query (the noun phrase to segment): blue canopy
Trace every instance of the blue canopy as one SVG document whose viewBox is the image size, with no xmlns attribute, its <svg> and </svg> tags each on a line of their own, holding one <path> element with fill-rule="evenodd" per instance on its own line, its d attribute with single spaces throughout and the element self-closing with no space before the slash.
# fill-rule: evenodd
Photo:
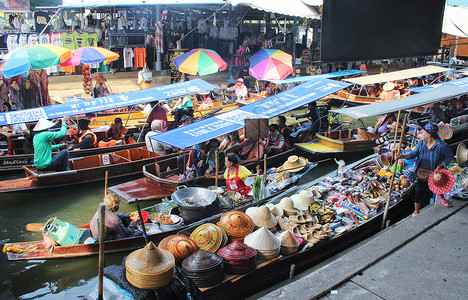
<svg viewBox="0 0 468 300">
<path fill-rule="evenodd" d="M 113 95 L 61 104 L 9 112 L 4 113 L 0 113 L 0 126 L 11 124 L 34 122 L 42 118 L 48 119 L 59 118 L 65 116 L 70 116 L 101 111 L 140 104 L 182 96 L 215 89 L 217 87 L 201 79 L 198 79 L 189 81 L 163 86 L 120 94 Z"/>
<path fill-rule="evenodd" d="M 410 91 L 414 93 L 418 93 L 425 92 L 432 90 L 432 89 L 446 85 L 453 86 L 465 87 L 468 86 L 468 76 L 464 78 L 460 79 L 437 84 L 430 85 L 424 86 L 408 89 Z"/>
<path fill-rule="evenodd" d="M 365 71 L 350 69 L 352 70 L 346 70 L 329 73 L 317 75 L 303 76 L 296 77 L 292 77 L 281 80 L 272 80 L 270 81 L 276 84 L 292 83 L 308 81 L 317 78 L 333 78 L 338 77 L 355 75 L 365 73 Z"/>
<path fill-rule="evenodd" d="M 211 117 L 202 121 L 177 128 L 151 137 L 151 138 L 161 142 L 181 149 L 193 146 L 197 144 L 226 134 L 244 127 L 244 120 L 249 119 L 270 118 L 276 116 L 324 97 L 347 87 L 351 84 L 348 83 L 335 81 L 323 78 L 314 78 L 314 79 L 288 90 L 237 109 Z"/>
</svg>

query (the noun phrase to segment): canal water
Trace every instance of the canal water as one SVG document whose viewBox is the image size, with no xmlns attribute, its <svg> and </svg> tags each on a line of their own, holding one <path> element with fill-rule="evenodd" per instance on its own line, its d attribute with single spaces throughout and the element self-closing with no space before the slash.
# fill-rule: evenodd
<svg viewBox="0 0 468 300">
<path fill-rule="evenodd" d="M 77 225 L 87 224 L 96 211 L 104 193 L 104 182 L 99 182 L 73 187 L 64 188 L 46 192 L 25 193 L 10 195 L 1 195 L 0 206 L 0 244 L 16 241 L 31 241 L 43 239 L 41 233 L 26 231 L 26 224 L 31 223 L 45 223 L 49 218 L 57 217 L 61 220 Z M 9 289 L 9 278 L 11 282 L 11 292 L 19 299 L 61 299 L 66 295 L 68 299 L 78 299 L 91 292 L 90 287 L 94 287 L 95 276 L 97 275 L 98 256 L 74 259 L 47 260 L 49 261 L 37 260 L 8 262 L 4 254 L 0 252 L 0 299 L 2 289 Z M 321 163 L 306 176 L 301 179 L 301 183 L 309 181 L 338 168 L 334 160 L 325 162 Z M 105 256 L 106 265 L 120 264 L 126 253 Z M 120 208 L 120 212 L 130 212 L 136 210 L 136 205 L 122 202 Z M 342 158 L 349 164 L 363 157 L 363 153 Z M 110 181 L 109 186 L 137 178 L 133 177 L 124 179 Z M 156 202 L 142 202 L 143 207 L 152 205 Z M 314 161 L 314 157 L 308 157 L 310 161 Z"/>
</svg>

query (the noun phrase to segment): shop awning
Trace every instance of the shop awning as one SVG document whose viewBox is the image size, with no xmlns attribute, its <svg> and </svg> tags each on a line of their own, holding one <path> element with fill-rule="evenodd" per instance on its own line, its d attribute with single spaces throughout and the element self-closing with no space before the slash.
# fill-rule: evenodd
<svg viewBox="0 0 468 300">
<path fill-rule="evenodd" d="M 264 118 L 268 119 L 322 98 L 349 86 L 350 84 L 322 78 L 318 78 L 307 82 L 275 95 L 231 111 L 211 117 L 207 119 L 162 133 L 151 137 L 152 138 L 159 141 L 181 149 L 193 146 L 197 144 L 226 134 L 233 131 L 243 128 L 245 119 L 255 119 Z"/>
<path fill-rule="evenodd" d="M 445 7 L 442 31 L 444 33 L 460 37 L 468 37 L 468 8 L 451 6 L 447 5 Z"/>
<path fill-rule="evenodd" d="M 457 80 L 449 81 L 442 83 L 424 86 L 408 89 L 410 91 L 414 93 L 419 93 L 426 92 L 445 85 L 449 86 L 468 87 L 468 77 L 460 79 Z"/>
<path fill-rule="evenodd" d="M 129 106 L 177 97 L 215 89 L 217 87 L 201 79 L 196 79 L 190 81 L 147 89 L 86 100 L 83 100 L 61 104 L 30 109 L 0 113 L 0 126 L 10 124 L 34 122 L 42 118 L 50 119 L 95 112 Z"/>
<path fill-rule="evenodd" d="M 426 66 L 422 67 L 397 71 L 381 74 L 365 76 L 355 78 L 345 79 L 344 81 L 359 85 L 369 85 L 377 83 L 381 83 L 389 81 L 396 81 L 401 80 L 428 75 L 436 73 L 451 71 L 451 69 L 437 66 Z"/>
<path fill-rule="evenodd" d="M 292 77 L 281 80 L 272 80 L 271 82 L 277 84 L 292 83 L 308 81 L 317 78 L 333 78 L 345 76 L 350 76 L 365 73 L 364 71 L 358 70 L 342 70 L 344 71 L 340 71 L 323 74 L 306 76 Z"/>
<path fill-rule="evenodd" d="M 444 100 L 463 95 L 468 93 L 468 86 L 462 87 L 443 85 L 443 86 L 433 89 L 427 92 L 394 100 L 386 101 L 363 106 L 351 107 L 350 108 L 331 110 L 333 112 L 349 116 L 355 119 L 359 119 L 382 115 L 400 110 L 403 110 L 426 105 L 436 103 Z"/>
<path fill-rule="evenodd" d="M 103 0 L 99 1 L 91 0 L 62 0 L 62 4 L 61 7 L 68 8 L 75 8 L 94 7 L 125 6 L 148 5 L 177 5 L 184 4 L 188 5 L 192 4 L 196 5 L 201 4 L 226 4 L 226 1 L 218 0 Z"/>
<path fill-rule="evenodd" d="M 277 14 L 283 15 L 294 16 L 304 18 L 320 19 L 320 16 L 316 10 L 305 4 L 300 0 L 277 1 L 267 0 L 227 0 L 232 6 L 241 5 L 249 6 L 253 8 Z"/>
</svg>

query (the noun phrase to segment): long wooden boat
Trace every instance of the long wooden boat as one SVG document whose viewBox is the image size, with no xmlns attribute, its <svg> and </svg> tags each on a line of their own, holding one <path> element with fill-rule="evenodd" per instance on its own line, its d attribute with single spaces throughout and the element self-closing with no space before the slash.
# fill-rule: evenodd
<svg viewBox="0 0 468 300">
<path fill-rule="evenodd" d="M 300 251 L 289 256 L 283 256 L 267 261 L 260 262 L 255 270 L 243 275 L 226 275 L 223 281 L 219 284 L 215 286 L 207 288 L 200 288 L 200 299 L 244 299 L 285 280 L 289 278 L 292 265 L 294 265 L 296 274 L 304 271 L 327 258 L 353 245 L 374 234 L 380 230 L 383 217 L 383 212 L 381 212 L 353 229 L 328 239 L 320 241 L 312 247 Z M 413 188 L 409 188 L 401 197 L 399 201 L 391 205 L 386 219 L 390 220 L 400 218 L 411 211 L 413 203 L 410 199 L 413 193 Z M 198 226 L 198 224 L 184 229 L 177 234 L 189 235 Z M 216 224 L 219 220 L 219 216 L 215 216 L 206 222 Z M 369 156 L 352 165 L 355 166 L 363 162 L 370 160 L 374 156 Z M 274 198 L 273 203 L 279 202 L 279 197 Z M 322 178 L 311 183 L 318 183 Z"/>
<path fill-rule="evenodd" d="M 164 158 L 169 158 L 177 154 L 173 154 L 162 157 L 160 155 L 148 152 L 145 146 L 96 155 L 69 159 L 68 165 L 70 170 L 61 172 L 37 170 L 34 165 L 23 166 L 27 177 L 3 181 L 0 181 L 0 193 L 7 193 L 28 191 L 32 190 L 47 189 L 104 180 L 106 172 L 108 170 L 108 178 L 114 178 L 137 174 L 141 174 L 143 166 L 153 161 L 159 157 Z"/>
<path fill-rule="evenodd" d="M 343 130 L 317 133 L 317 140 L 303 143 L 295 143 L 294 146 L 300 149 L 313 154 L 337 154 L 367 151 L 371 151 L 375 144 L 374 140 L 380 137 L 378 135 L 367 131 L 363 129 L 347 129 Z"/>
<path fill-rule="evenodd" d="M 370 104 L 382 101 L 380 97 L 374 97 L 358 95 L 348 92 L 350 91 L 344 90 L 340 90 L 342 91 L 339 91 L 335 94 L 330 95 L 329 97 L 334 100 L 338 100 L 344 102 L 357 105 Z"/>
</svg>

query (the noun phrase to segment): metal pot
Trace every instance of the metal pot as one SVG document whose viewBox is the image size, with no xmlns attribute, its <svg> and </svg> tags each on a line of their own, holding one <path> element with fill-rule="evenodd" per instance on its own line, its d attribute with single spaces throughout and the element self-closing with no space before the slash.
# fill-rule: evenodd
<svg viewBox="0 0 468 300">
<path fill-rule="evenodd" d="M 217 200 L 215 193 L 205 188 L 193 187 L 180 186 L 176 192 L 171 195 L 172 200 L 178 205 L 180 214 L 184 220 L 185 224 L 189 224 L 208 217 L 222 211 Z"/>
<path fill-rule="evenodd" d="M 218 197 L 223 194 L 224 194 L 225 190 L 221 187 L 213 186 L 209 186 L 208 189 L 216 194 L 217 198 Z"/>
</svg>

